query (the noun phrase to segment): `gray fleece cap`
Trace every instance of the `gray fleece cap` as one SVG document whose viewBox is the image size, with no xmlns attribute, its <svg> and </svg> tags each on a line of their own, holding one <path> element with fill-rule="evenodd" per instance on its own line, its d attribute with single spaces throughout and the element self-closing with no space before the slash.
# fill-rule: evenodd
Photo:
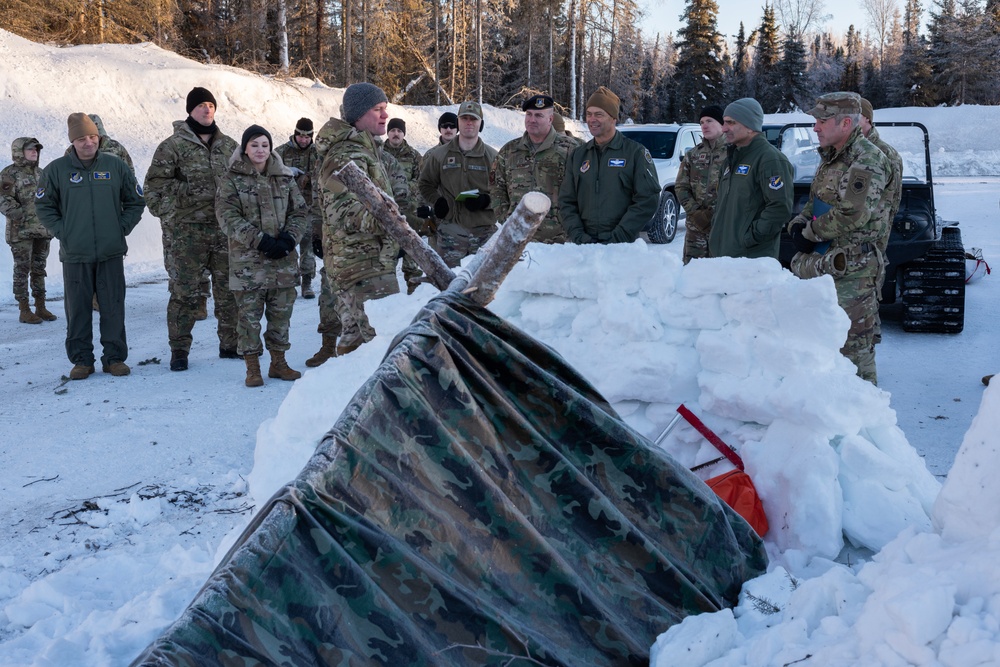
<svg viewBox="0 0 1000 667">
<path fill-rule="evenodd" d="M 723 115 L 731 118 L 753 131 L 758 132 L 762 132 L 763 116 L 763 111 L 761 106 L 754 98 L 741 98 L 729 104 L 726 108 Z"/>
<path fill-rule="evenodd" d="M 366 82 L 350 84 L 345 91 L 342 104 L 343 118 L 348 124 L 352 125 L 367 112 L 379 103 L 388 102 L 385 92 L 376 85 Z"/>
</svg>

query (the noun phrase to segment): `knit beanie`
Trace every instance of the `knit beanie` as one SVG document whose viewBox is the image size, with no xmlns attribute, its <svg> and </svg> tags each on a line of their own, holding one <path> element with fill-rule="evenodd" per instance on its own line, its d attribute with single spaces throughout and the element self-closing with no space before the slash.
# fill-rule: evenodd
<svg viewBox="0 0 1000 667">
<path fill-rule="evenodd" d="M 84 113 L 80 112 L 69 114 L 68 121 L 68 133 L 69 141 L 72 142 L 82 137 L 94 135 L 99 137 L 99 132 L 95 123 Z"/>
<path fill-rule="evenodd" d="M 270 146 L 273 150 L 274 146 L 271 135 L 266 129 L 261 126 L 255 124 L 248 127 L 244 132 L 242 136 L 240 153 L 241 155 L 246 153 L 247 146 L 251 140 L 259 136 L 266 136 Z"/>
<path fill-rule="evenodd" d="M 610 115 L 613 119 L 617 121 L 619 115 L 620 105 L 620 99 L 614 92 L 603 86 L 602 86 L 587 99 L 586 107 L 597 107 L 603 110 Z"/>
<path fill-rule="evenodd" d="M 758 132 L 762 132 L 763 116 L 763 111 L 761 106 L 754 98 L 741 98 L 729 104 L 725 109 L 724 116 L 729 117 L 753 131 Z"/>
<path fill-rule="evenodd" d="M 444 124 L 449 124 L 457 128 L 458 120 L 457 114 L 450 112 L 444 112 L 440 117 L 438 123 L 439 131 Z"/>
<path fill-rule="evenodd" d="M 188 94 L 186 100 L 186 111 L 189 115 L 199 104 L 206 102 L 211 102 L 217 109 L 218 105 L 215 98 L 210 91 L 201 87 L 194 87 Z"/>
<path fill-rule="evenodd" d="M 703 108 L 698 118 L 699 122 L 701 118 L 708 117 L 717 121 L 720 125 L 724 125 L 724 112 L 722 107 L 718 105 L 710 105 Z"/>
<path fill-rule="evenodd" d="M 295 127 L 294 132 L 301 135 L 312 136 L 314 131 L 313 121 L 309 118 L 303 117 L 298 120 Z"/>
<path fill-rule="evenodd" d="M 557 112 L 553 114 L 553 118 L 552 123 L 553 127 L 557 133 L 562 134 L 565 132 L 565 122 L 562 116 Z"/>
<path fill-rule="evenodd" d="M 871 122 L 873 121 L 873 107 L 870 101 L 862 97 L 860 101 L 861 111 L 862 115 L 866 118 Z"/>
<path fill-rule="evenodd" d="M 376 85 L 366 82 L 350 84 L 345 91 L 342 104 L 343 118 L 348 124 L 353 125 L 366 113 L 378 104 L 389 101 L 384 91 Z"/>
<path fill-rule="evenodd" d="M 404 120 L 400 118 L 393 118 L 388 121 L 387 127 L 387 131 L 394 129 L 399 129 L 405 136 L 406 132 L 406 125 Z"/>
</svg>

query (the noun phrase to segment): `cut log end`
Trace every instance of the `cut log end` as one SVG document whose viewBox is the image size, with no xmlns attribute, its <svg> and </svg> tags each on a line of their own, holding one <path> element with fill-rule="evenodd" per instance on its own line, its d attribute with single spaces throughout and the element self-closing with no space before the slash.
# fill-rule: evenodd
<svg viewBox="0 0 1000 667">
<path fill-rule="evenodd" d="M 521 197 L 525 207 L 530 213 L 543 215 L 546 214 L 551 206 L 551 201 L 548 196 L 538 192 L 530 192 Z"/>
</svg>

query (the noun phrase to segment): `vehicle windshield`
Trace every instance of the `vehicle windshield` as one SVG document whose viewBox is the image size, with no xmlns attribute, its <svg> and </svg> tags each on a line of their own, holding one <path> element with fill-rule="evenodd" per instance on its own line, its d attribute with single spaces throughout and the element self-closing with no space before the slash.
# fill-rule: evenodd
<svg viewBox="0 0 1000 667">
<path fill-rule="evenodd" d="M 677 136 L 677 132 L 673 130 L 628 130 L 623 132 L 627 137 L 641 144 L 648 149 L 653 159 L 670 159 L 673 155 Z"/>
<path fill-rule="evenodd" d="M 876 123 L 880 138 L 898 151 L 903 161 L 903 179 L 910 182 L 922 183 L 926 182 L 926 167 L 923 131 L 918 127 L 898 127 L 880 126 Z M 808 182 L 812 180 L 821 160 L 818 150 L 820 144 L 811 126 L 787 126 L 781 133 L 780 148 L 793 165 L 794 171 L 794 180 L 798 182 Z"/>
</svg>

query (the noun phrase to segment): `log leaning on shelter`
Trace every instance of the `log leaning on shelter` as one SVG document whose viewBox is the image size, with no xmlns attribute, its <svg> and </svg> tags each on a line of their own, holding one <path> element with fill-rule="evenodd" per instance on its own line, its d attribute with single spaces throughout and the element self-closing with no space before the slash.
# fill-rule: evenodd
<svg viewBox="0 0 1000 667">
<path fill-rule="evenodd" d="M 383 226 L 386 231 L 420 267 L 434 286 L 443 291 L 450 288 L 466 292 L 477 304 L 486 305 L 491 301 L 503 280 L 520 258 L 523 251 L 546 215 L 551 205 L 550 199 L 542 193 L 532 192 L 523 197 L 500 229 L 480 251 L 466 270 L 461 270 L 458 277 L 440 257 L 410 226 L 391 197 L 376 186 L 356 164 L 349 162 L 331 175 L 358 197 L 360 201 Z"/>
</svg>

